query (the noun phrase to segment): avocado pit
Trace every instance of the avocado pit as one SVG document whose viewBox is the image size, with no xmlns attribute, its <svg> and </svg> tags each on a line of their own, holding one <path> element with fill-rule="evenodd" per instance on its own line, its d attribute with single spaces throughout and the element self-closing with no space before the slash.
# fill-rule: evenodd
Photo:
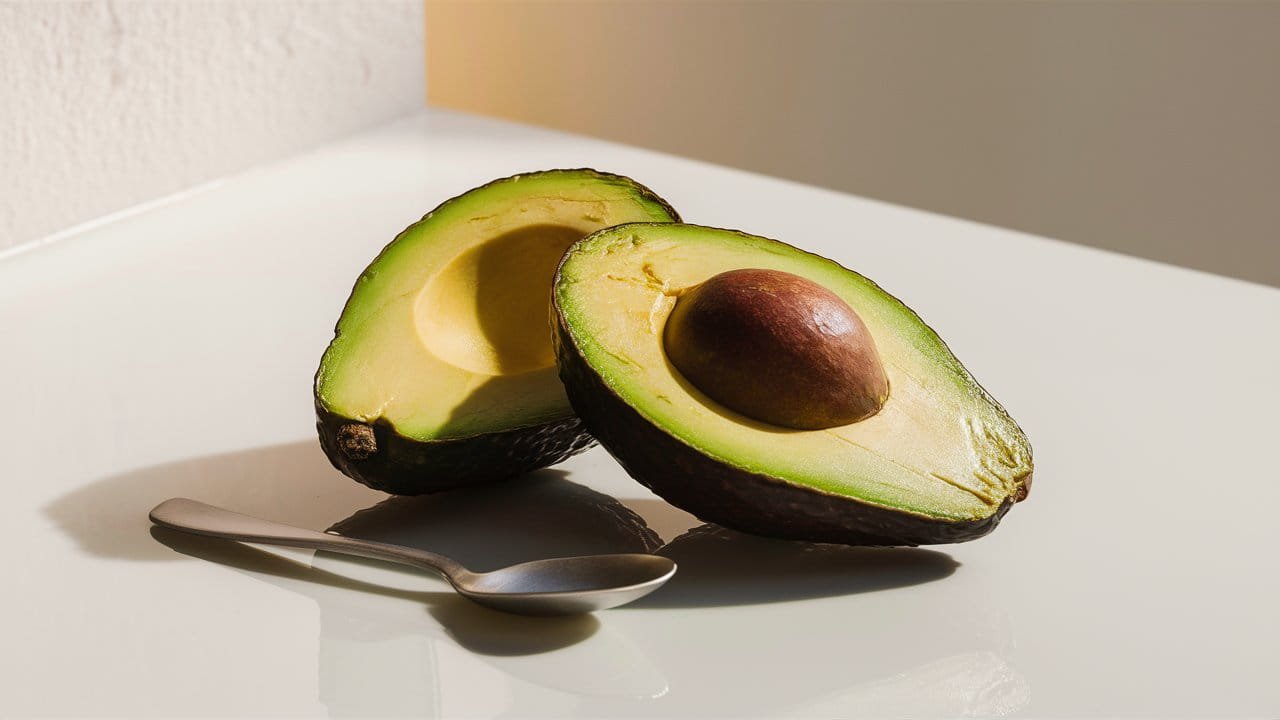
<svg viewBox="0 0 1280 720">
<path fill-rule="evenodd" d="M 672 364 L 685 379 L 710 399 L 739 414 L 769 424 L 800 430 L 815 430 L 847 425 L 877 414 L 889 396 L 889 382 L 871 334 L 857 313 L 839 296 L 815 282 L 790 273 L 763 269 L 742 269 L 720 273 L 681 294 L 667 320 L 663 333 L 664 351 Z"/>
</svg>

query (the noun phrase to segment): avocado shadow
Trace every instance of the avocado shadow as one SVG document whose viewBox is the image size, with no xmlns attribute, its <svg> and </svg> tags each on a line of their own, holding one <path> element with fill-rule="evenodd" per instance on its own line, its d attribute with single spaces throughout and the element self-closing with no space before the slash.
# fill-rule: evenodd
<svg viewBox="0 0 1280 720">
<path fill-rule="evenodd" d="M 753 605 L 874 592 L 938 581 L 952 575 L 960 564 L 945 552 L 915 548 L 856 547 L 774 539 L 750 535 L 711 524 L 705 524 L 692 529 L 668 543 L 657 552 L 677 562 L 679 569 L 668 585 L 628 606 L 635 608 L 690 608 Z"/>
<path fill-rule="evenodd" d="M 240 512 L 309 528 L 323 527 L 359 508 L 368 506 L 386 495 L 355 483 L 333 468 L 316 441 L 311 440 L 188 459 L 142 468 L 94 481 L 58 498 L 44 508 L 44 512 L 87 553 L 98 557 L 139 561 L 171 561 L 175 557 L 148 534 L 150 508 L 171 497 L 188 497 Z"/>
<path fill-rule="evenodd" d="M 349 537 L 385 542 L 445 554 L 474 571 L 484 572 L 539 559 L 613 553 L 648 553 L 657 550 L 662 542 L 641 516 L 613 497 L 569 480 L 563 470 L 545 469 L 505 482 L 419 496 L 393 496 L 331 525 L 328 530 Z"/>
</svg>

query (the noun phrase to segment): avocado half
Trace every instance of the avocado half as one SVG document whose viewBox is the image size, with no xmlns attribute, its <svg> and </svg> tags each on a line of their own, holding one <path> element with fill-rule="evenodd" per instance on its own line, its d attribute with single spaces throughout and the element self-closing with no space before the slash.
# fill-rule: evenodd
<svg viewBox="0 0 1280 720">
<path fill-rule="evenodd" d="M 352 478 L 375 489 L 398 494 L 420 494 L 516 475 L 559 462 L 594 444 L 571 409 L 557 376 L 547 317 L 551 281 L 564 251 L 574 242 L 601 228 L 628 222 L 671 222 L 679 219 L 674 210 L 650 190 L 628 178 L 588 169 L 537 171 L 497 180 L 443 203 L 390 242 L 358 278 L 315 375 L 314 394 L 320 443 L 334 466 Z"/>
<path fill-rule="evenodd" d="M 820 542 L 878 545 L 917 545 L 967 541 L 991 532 L 1013 503 L 1024 498 L 1031 484 L 1032 451 L 1021 429 L 962 366 L 939 337 L 914 312 L 866 278 L 833 262 L 777 241 L 733 231 L 692 225 L 639 223 L 601 230 L 570 247 L 557 272 L 553 293 L 554 328 L 557 359 L 570 402 L 588 428 L 633 477 L 670 502 L 707 521 L 755 534 Z M 838 295 L 861 317 L 875 340 L 889 380 L 890 394 L 878 413 L 861 421 L 820 430 L 792 430 L 746 418 L 704 396 L 673 367 L 664 350 L 663 328 L 680 294 L 721 273 L 746 268 L 777 270 L 811 280 Z M 755 391 L 771 391 L 765 377 Z"/>
</svg>

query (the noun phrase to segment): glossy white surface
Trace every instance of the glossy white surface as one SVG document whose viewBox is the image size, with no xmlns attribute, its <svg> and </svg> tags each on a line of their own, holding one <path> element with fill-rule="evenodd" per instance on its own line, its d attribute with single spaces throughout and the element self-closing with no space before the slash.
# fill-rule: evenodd
<svg viewBox="0 0 1280 720">
<path fill-rule="evenodd" d="M 1273 457 L 1279 422 L 1280 291 L 1154 264 L 618 146 L 457 115 L 430 113 L 228 181 L 213 188 L 49 246 L 0 259 L 0 429 L 5 592 L 0 602 L 0 714 L 155 717 L 291 715 L 473 717 L 980 715 L 1071 716 L 1273 716 L 1280 711 L 1277 547 L 1280 489 Z M 146 511 L 165 497 L 184 495 L 316 529 L 340 523 L 351 534 L 424 544 L 484 567 L 544 555 L 632 548 L 643 539 L 610 523 L 619 511 L 585 486 L 618 497 L 666 541 L 697 522 L 646 493 L 597 449 L 512 493 L 389 501 L 332 471 L 313 439 L 310 378 L 352 281 L 385 241 L 437 203 L 483 181 L 522 170 L 583 164 L 633 175 L 669 199 L 692 222 L 741 228 L 790 241 L 862 271 L 915 308 L 1025 428 L 1036 450 L 1036 488 L 994 535 L 970 544 L 926 550 L 825 550 L 731 535 L 686 539 L 669 551 L 682 565 L 671 585 L 636 605 L 570 621 L 529 621 L 471 607 L 431 579 L 377 565 L 149 532 Z"/>
</svg>

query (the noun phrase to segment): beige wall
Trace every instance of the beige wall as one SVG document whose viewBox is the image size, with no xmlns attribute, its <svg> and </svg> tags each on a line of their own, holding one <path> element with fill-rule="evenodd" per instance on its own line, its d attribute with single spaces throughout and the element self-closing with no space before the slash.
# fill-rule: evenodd
<svg viewBox="0 0 1280 720">
<path fill-rule="evenodd" d="M 618 140 L 1036 233 L 1280 285 L 1280 2 L 584 2 L 427 0 L 429 102 Z"/>
</svg>

